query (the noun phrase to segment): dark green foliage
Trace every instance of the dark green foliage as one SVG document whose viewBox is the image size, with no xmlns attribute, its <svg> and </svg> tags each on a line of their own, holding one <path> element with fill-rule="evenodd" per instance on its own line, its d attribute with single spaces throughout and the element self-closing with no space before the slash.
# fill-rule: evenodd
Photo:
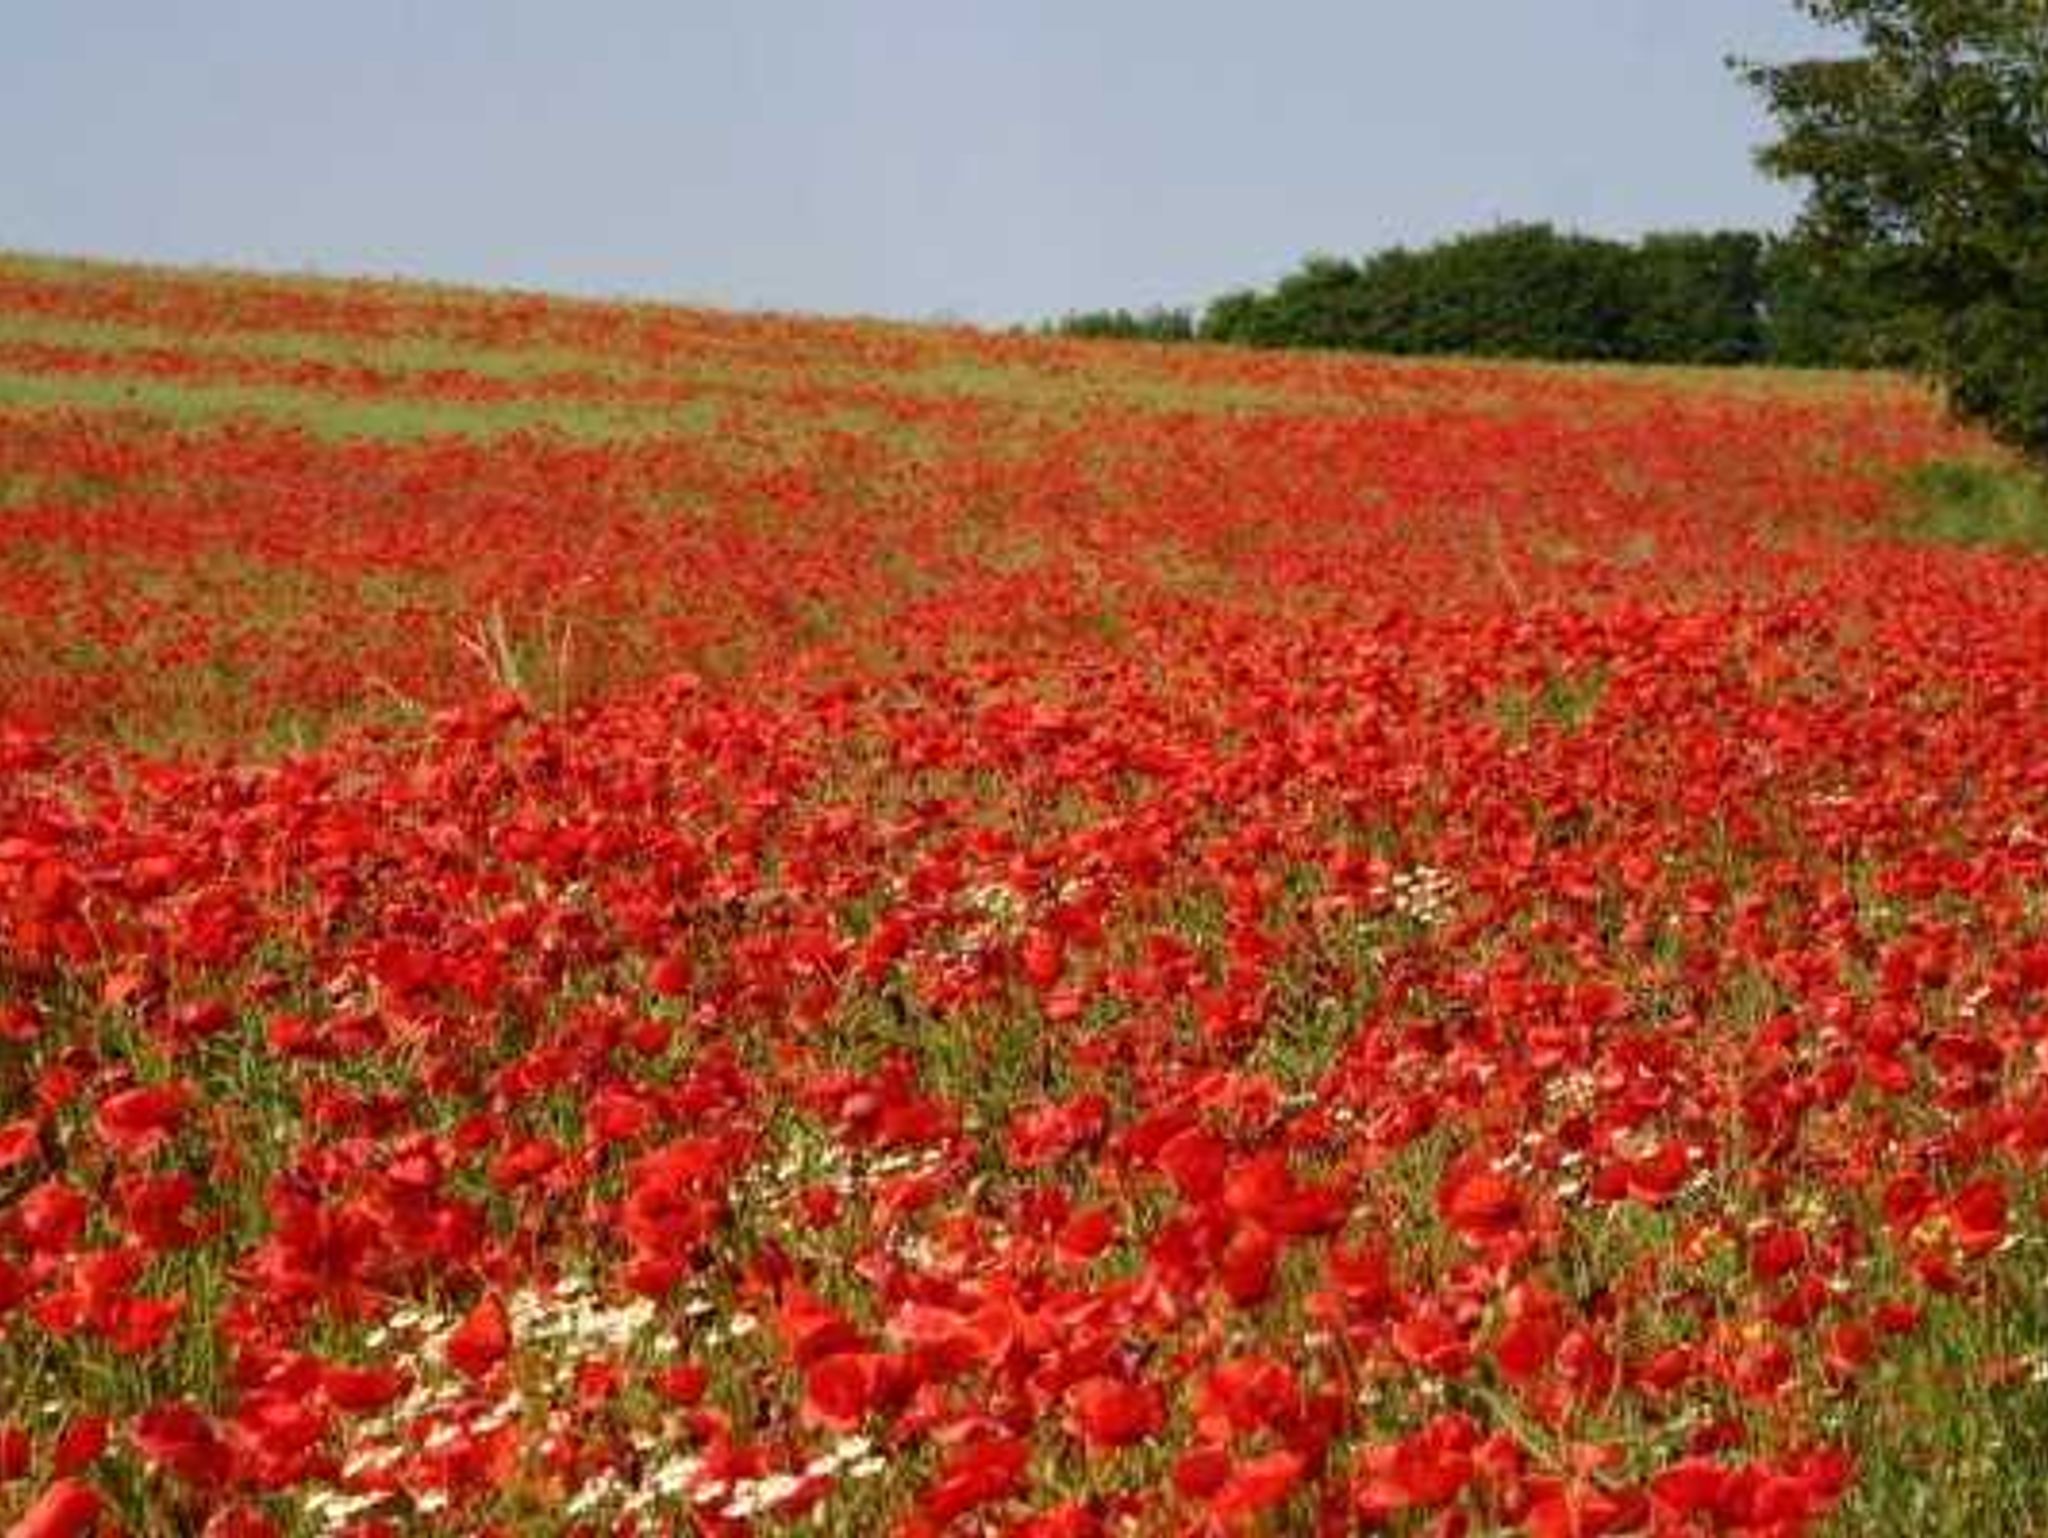
<svg viewBox="0 0 2048 1538">
<path fill-rule="evenodd" d="M 1314 347 L 1370 347 L 1370 320 L 1364 306 L 1370 296 L 1361 286 L 1359 268 L 1349 261 L 1323 254 L 1310 256 L 1298 271 L 1282 280 L 1266 305 L 1266 325 L 1289 339 L 1290 345 Z"/>
<path fill-rule="evenodd" d="M 1397 251 L 1368 265 L 1367 282 L 1391 290 L 1395 300 L 1388 350 L 1550 359 L 1624 359 L 1632 356 L 1631 330 L 1636 298 L 1632 256 L 1626 245 L 1558 232 L 1545 225 L 1520 225 L 1459 237 L 1420 257 Z"/>
<path fill-rule="evenodd" d="M 1794 239 L 1769 242 L 1762 258 L 1762 299 L 1760 321 L 1763 357 L 1774 364 L 1809 367 L 1868 367 L 1898 361 L 1896 345 L 1885 340 L 1896 307 L 1880 304 L 1871 286 L 1851 265 L 1838 260 L 1824 261 L 1812 248 Z"/>
<path fill-rule="evenodd" d="M 1265 297 L 1253 290 L 1239 289 L 1219 296 L 1203 310 L 1199 323 L 1199 335 L 1205 340 L 1253 346 L 1284 346 L 1284 340 L 1276 334 L 1277 322 Z"/>
<path fill-rule="evenodd" d="M 1635 304 L 1634 256 L 1627 245 L 1557 232 L 1547 225 L 1514 225 L 1450 240 L 1423 251 L 1389 249 L 1358 264 L 1328 256 L 1314 256 L 1267 295 L 1232 294 L 1208 308 L 1201 329 L 1206 338 L 1255 344 L 1358 349 L 1401 354 L 1455 353 L 1526 358 L 1621 358 L 1631 356 Z"/>
<path fill-rule="evenodd" d="M 1803 242 L 1776 241 L 1745 231 L 1658 233 L 1632 244 L 1559 231 L 1545 224 L 1512 224 L 1419 249 L 1394 248 L 1354 261 L 1330 255 L 1312 255 L 1268 292 L 1234 290 L 1209 303 L 1197 324 L 1188 310 L 1104 311 L 1070 315 L 1049 328 L 1062 335 L 1169 341 L 1200 339 L 1248 346 L 1344 349 L 1396 354 L 1717 365 L 1767 362 L 1811 366 L 1885 366 L 1904 362 L 1910 325 L 1857 262 Z"/>
<path fill-rule="evenodd" d="M 1632 253 L 1632 305 L 1627 337 L 1629 355 L 1640 359 L 1679 360 L 1710 364 L 1756 363 L 1765 356 L 1766 245 L 1762 237 L 1751 232 L 1650 234 Z"/>
<path fill-rule="evenodd" d="M 1070 313 L 1047 328 L 1054 334 L 1076 338 L 1160 341 L 1164 342 L 1192 340 L 1196 334 L 1193 313 L 1185 309 L 1157 307 L 1140 312 L 1118 309 Z"/>
<path fill-rule="evenodd" d="M 1867 301 L 1820 271 L 1810 253 L 1743 231 L 1655 233 L 1634 244 L 1557 231 L 1546 224 L 1519 224 L 1461 236 L 1421 250 L 1394 248 L 1355 263 L 1327 256 L 1312 257 L 1267 295 L 1238 290 L 1210 304 L 1200 323 L 1204 339 L 1253 345 L 1349 348 L 1376 352 L 1696 364 L 1736 364 L 1766 361 L 1831 364 L 1879 361 L 1866 343 Z"/>
<path fill-rule="evenodd" d="M 2048 457 L 2048 0 L 1797 0 L 1814 20 L 1853 32 L 1862 50 L 1854 56 L 1741 67 L 1777 117 L 1783 136 L 1759 156 L 1767 171 L 1809 184 L 1800 241 L 1829 272 L 1849 271 L 1882 315 L 1881 346 L 1942 380 L 1959 410 L 2036 456 Z"/>
</svg>

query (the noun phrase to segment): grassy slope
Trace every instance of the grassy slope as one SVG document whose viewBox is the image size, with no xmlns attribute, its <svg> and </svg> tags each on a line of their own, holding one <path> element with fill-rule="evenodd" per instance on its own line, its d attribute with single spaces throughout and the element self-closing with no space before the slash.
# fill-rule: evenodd
<svg viewBox="0 0 2048 1538">
<path fill-rule="evenodd" d="M 254 418 L 336 439 L 404 443 L 443 434 L 484 436 L 533 428 L 591 442 L 688 435 L 717 439 L 720 452 L 742 453 L 718 433 L 736 410 L 774 416 L 794 379 L 844 389 L 845 398 L 807 401 L 779 443 L 810 442 L 833 432 L 894 433 L 914 453 L 923 442 L 884 408 L 899 401 L 986 405 L 1041 430 L 1047 421 L 1082 424 L 1103 404 L 1172 417 L 1292 409 L 1301 417 L 1353 420 L 1451 398 L 1483 418 L 1491 379 L 1526 377 L 1526 370 L 1415 366 L 1399 391 L 1351 404 L 1343 393 L 1352 376 L 1340 360 L 1274 361 L 1267 380 L 1247 379 L 1244 360 L 1207 349 L 996 347 L 967 354 L 941 335 L 887 326 L 836 326 L 818 336 L 778 317 L 719 324 L 672 310 L 556 305 L 550 323 L 522 337 L 514 299 L 439 288 L 202 276 L 6 257 L 0 275 L 88 291 L 146 282 L 187 301 L 220 298 L 219 313 L 196 332 L 148 314 L 127 318 L 13 315 L 0 324 L 0 343 L 70 350 L 97 371 L 66 376 L 0 361 L 0 410 L 81 412 L 194 429 Z M 2039 1312 L 2048 1277 L 2034 1256 L 2011 1274 L 2007 1305 L 1991 1312 L 1963 1308 L 1884 1370 L 1894 1386 L 1846 1432 L 1875 1450 L 1866 1485 L 1842 1520 L 1845 1533 L 2020 1533 L 2048 1507 L 2048 1388 L 1985 1385 L 1988 1367 L 2037 1348 L 2048 1325 Z M 2048 545 L 2040 486 L 1975 468 L 1924 472 L 1914 482 L 1918 529 L 1934 539 Z M 1798 402 L 1885 399 L 1902 388 L 1891 381 L 1820 376 L 1636 375 L 1585 369 L 1555 371 L 1560 398 L 1593 387 L 1613 409 L 1626 409 L 1630 392 L 1675 389 Z M 387 387 L 356 397 L 319 384 L 150 374 L 145 354 L 169 348 L 213 366 L 301 363 L 377 369 Z M 261 567 L 218 579 L 224 608 L 261 589 L 289 620 L 326 600 Z M 328 311 L 360 296 L 406 306 L 413 322 L 401 337 L 353 334 Z M 425 395 L 433 374 L 455 371 L 510 387 L 500 398 L 468 402 Z M 678 405 L 614 399 L 636 385 L 688 387 L 702 398 Z M 539 387 L 562 376 L 595 378 L 587 398 L 547 398 Z M 715 337 L 714 350 L 659 341 L 664 328 Z M 160 578 L 167 603 L 180 602 L 189 565 Z M 408 601 L 430 605 L 451 600 L 430 581 Z M 1310 1040 L 1299 1048 L 1313 1058 L 1331 1045 Z M 24 495 L 0 484 L 0 508 Z"/>
</svg>

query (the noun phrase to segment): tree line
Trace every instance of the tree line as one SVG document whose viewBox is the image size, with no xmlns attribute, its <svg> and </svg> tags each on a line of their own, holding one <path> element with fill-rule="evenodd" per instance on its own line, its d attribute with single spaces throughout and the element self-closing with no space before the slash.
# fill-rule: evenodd
<svg viewBox="0 0 2048 1538">
<path fill-rule="evenodd" d="M 1049 329 L 1068 336 L 1173 341 L 1203 340 L 1254 346 L 1347 349 L 1402 355 L 1465 355 L 1549 360 L 1718 365 L 1867 366 L 1898 361 L 1897 315 L 1846 263 L 1823 263 L 1803 245 L 1746 231 L 1668 232 L 1628 242 L 1563 231 L 1544 223 L 1520 223 L 1463 235 L 1419 249 L 1396 247 L 1356 260 L 1314 255 L 1268 290 L 1233 290 L 1196 309 L 1103 310 L 1066 315 Z"/>
<path fill-rule="evenodd" d="M 1793 0 L 1812 21 L 1851 36 L 1850 50 L 1790 62 L 1729 61 L 1767 104 L 1781 135 L 1757 154 L 1765 172 L 1806 186 L 1806 202 L 1793 234 L 1783 239 L 1736 231 L 1652 235 L 1631 244 L 1522 223 L 1354 261 L 1313 256 L 1270 290 L 1227 293 L 1202 308 L 1072 314 L 1052 327 L 1065 334 L 1563 360 L 1905 367 L 1937 383 L 1956 411 L 2048 468 L 2048 0 Z"/>
</svg>

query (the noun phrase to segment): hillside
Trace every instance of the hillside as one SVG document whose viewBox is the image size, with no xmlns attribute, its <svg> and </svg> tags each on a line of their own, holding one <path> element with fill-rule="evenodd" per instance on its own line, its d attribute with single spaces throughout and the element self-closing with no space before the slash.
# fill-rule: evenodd
<svg viewBox="0 0 2048 1538">
<path fill-rule="evenodd" d="M 1489 365 L 1101 344 L 858 322 L 0 258 L 0 1522 L 109 1511 L 127 1533 L 692 1531 L 1793 1533 L 2023 1531 L 2047 1504 L 2048 560 L 1910 538 L 1899 488 L 1916 469 L 1992 454 L 1892 377 Z"/>
</svg>

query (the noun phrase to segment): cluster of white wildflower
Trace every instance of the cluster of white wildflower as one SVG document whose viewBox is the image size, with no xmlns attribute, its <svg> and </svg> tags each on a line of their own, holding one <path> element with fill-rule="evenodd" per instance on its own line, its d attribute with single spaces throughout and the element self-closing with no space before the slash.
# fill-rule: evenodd
<svg viewBox="0 0 2048 1538">
<path fill-rule="evenodd" d="M 415 1516 L 432 1517 L 450 1504 L 445 1489 L 405 1489 L 406 1470 L 423 1454 L 432 1455 L 494 1434 L 516 1423 L 557 1424 L 565 1413 L 552 1405 L 556 1392 L 571 1393 L 577 1370 L 588 1362 L 615 1362 L 634 1353 L 679 1351 L 683 1341 L 675 1332 L 658 1328 L 657 1305 L 643 1297 L 613 1305 L 603 1301 L 589 1281 L 571 1275 L 547 1287 L 520 1289 L 505 1300 L 509 1325 L 525 1364 L 535 1369 L 499 1394 L 482 1394 L 448 1364 L 448 1343 L 461 1321 L 449 1313 L 417 1304 L 400 1307 L 363 1337 L 368 1349 L 397 1356 L 412 1370 L 413 1387 L 387 1409 L 351 1423 L 340 1469 L 342 1488 L 310 1487 L 302 1505 L 315 1532 L 339 1534 L 371 1511 L 409 1508 Z"/>
<path fill-rule="evenodd" d="M 747 1521 L 773 1512 L 822 1481 L 869 1480 L 887 1467 L 867 1437 L 852 1434 L 793 1470 L 774 1471 L 755 1478 L 729 1479 L 708 1472 L 705 1459 L 693 1454 L 679 1454 L 650 1464 L 634 1479 L 614 1470 L 603 1471 L 582 1485 L 564 1504 L 565 1515 L 582 1520 L 604 1512 L 637 1517 L 661 1508 L 694 1505 L 729 1521 Z"/>
<path fill-rule="evenodd" d="M 510 1292 L 503 1298 L 518 1370 L 496 1388 L 483 1388 L 456 1370 L 448 1351 L 462 1316 L 416 1303 L 397 1308 L 362 1338 L 365 1347 L 409 1369 L 410 1389 L 386 1408 L 347 1422 L 335 1484 L 307 1486 L 300 1500 L 308 1531 L 333 1538 L 373 1515 L 402 1523 L 431 1522 L 461 1498 L 436 1471 L 434 1455 L 458 1451 L 515 1427 L 540 1446 L 574 1430 L 582 1370 L 675 1360 L 687 1348 L 713 1356 L 756 1349 L 746 1344 L 764 1329 L 760 1316 L 695 1295 L 668 1310 L 643 1297 L 609 1302 L 590 1280 L 574 1276 Z M 677 1426 L 668 1418 L 626 1434 L 633 1453 L 623 1464 L 595 1472 L 562 1498 L 566 1516 L 601 1522 L 693 1506 L 728 1521 L 747 1521 L 821 1494 L 821 1485 L 870 1479 L 886 1464 L 866 1437 L 847 1436 L 793 1467 L 739 1480 L 721 1474 L 699 1456 L 675 1449 Z M 764 1202 L 789 1198 L 803 1182 L 824 1179 L 848 1194 L 866 1178 L 936 1169 L 944 1162 L 938 1150 L 910 1150 L 865 1157 L 826 1139 L 806 1142 L 756 1176 Z"/>
<path fill-rule="evenodd" d="M 1002 883 L 989 883 L 968 889 L 962 896 L 962 903 L 991 927 L 1004 930 L 1015 930 L 1021 926 L 1029 910 L 1029 900 L 1013 887 Z"/>
<path fill-rule="evenodd" d="M 829 1137 L 821 1138 L 796 1131 L 790 1134 L 778 1159 L 761 1161 L 742 1174 L 736 1188 L 739 1203 L 777 1211 L 794 1201 L 805 1187 L 826 1186 L 842 1197 L 850 1197 L 866 1183 L 879 1179 L 933 1172 L 944 1166 L 948 1155 L 938 1147 L 899 1148 L 873 1153 L 851 1149 Z"/>
<path fill-rule="evenodd" d="M 966 888 L 957 900 L 965 918 L 963 926 L 945 940 L 945 947 L 959 960 L 965 961 L 1015 940 L 1026 929 L 1031 909 L 1030 900 L 1012 886 L 997 882 Z"/>
<path fill-rule="evenodd" d="M 899 1149 L 879 1156 L 868 1163 L 867 1170 L 872 1177 L 885 1177 L 933 1172 L 943 1166 L 947 1157 L 943 1150 L 933 1147 L 919 1149 Z"/>
<path fill-rule="evenodd" d="M 742 1176 L 742 1182 L 754 1188 L 749 1194 L 768 1197 L 771 1201 L 789 1199 L 803 1184 L 825 1184 L 843 1195 L 850 1195 L 856 1187 L 856 1154 L 831 1137 L 792 1137 L 778 1161 L 760 1161 Z"/>
<path fill-rule="evenodd" d="M 1586 1194 L 1587 1182 L 1580 1172 L 1584 1162 L 1584 1155 L 1576 1150 L 1568 1150 L 1557 1160 L 1561 1178 L 1553 1189 L 1558 1201 L 1568 1205 L 1576 1203 Z"/>
<path fill-rule="evenodd" d="M 1494 1172 L 1517 1177 L 1530 1175 L 1536 1171 L 1535 1159 L 1547 1141 L 1546 1134 L 1539 1130 L 1532 1130 L 1522 1134 L 1511 1148 L 1493 1157 L 1489 1162 Z"/>
<path fill-rule="evenodd" d="M 379 1490 L 352 1492 L 315 1487 L 303 1498 L 304 1513 L 320 1533 L 329 1534 L 342 1532 L 359 1518 L 397 1499 L 395 1492 Z"/>
<path fill-rule="evenodd" d="M 1456 892 L 1456 880 L 1446 872 L 1428 865 L 1417 865 L 1391 874 L 1382 894 L 1390 903 L 1395 914 L 1427 927 L 1443 923 L 1450 917 Z"/>
<path fill-rule="evenodd" d="M 1554 1110 L 1569 1112 L 1589 1110 L 1598 1099 L 1598 1085 L 1593 1073 L 1584 1069 L 1574 1069 L 1548 1076 L 1543 1087 L 1545 1096 Z"/>
<path fill-rule="evenodd" d="M 747 1310 L 737 1310 L 722 1321 L 718 1319 L 716 1306 L 703 1298 L 692 1298 L 684 1307 L 685 1317 L 695 1322 L 697 1327 L 697 1338 L 707 1346 L 729 1345 L 753 1337 L 760 1329 L 759 1317 Z"/>
</svg>

